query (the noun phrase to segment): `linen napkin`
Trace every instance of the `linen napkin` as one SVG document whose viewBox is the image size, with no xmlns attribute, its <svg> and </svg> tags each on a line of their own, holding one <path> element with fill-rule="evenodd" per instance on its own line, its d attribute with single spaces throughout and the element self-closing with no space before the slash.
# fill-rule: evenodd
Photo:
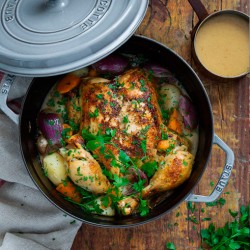
<svg viewBox="0 0 250 250">
<path fill-rule="evenodd" d="M 81 223 L 66 215 L 47 200 L 44 196 L 36 187 L 29 175 L 25 167 L 21 156 L 18 138 L 18 126 L 0 111 L 0 250 L 34 250 L 52 249 L 67 250 L 71 248 L 73 241 Z M 16 77 L 11 89 L 9 96 L 10 100 L 24 95 L 32 79 L 30 78 Z M 7 76 L 0 72 L 0 88 Z"/>
</svg>

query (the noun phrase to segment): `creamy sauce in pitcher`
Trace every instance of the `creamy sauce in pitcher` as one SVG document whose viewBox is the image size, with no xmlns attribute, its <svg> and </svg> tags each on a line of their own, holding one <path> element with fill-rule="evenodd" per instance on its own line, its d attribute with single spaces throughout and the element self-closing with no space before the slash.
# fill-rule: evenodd
<svg viewBox="0 0 250 250">
<path fill-rule="evenodd" d="M 215 16 L 206 21 L 197 32 L 195 43 L 195 49 L 198 57 L 203 66 L 211 72 L 219 76 L 230 77 L 238 76 L 249 71 L 249 22 L 239 16 L 232 14 L 220 14 L 222 15 Z"/>
</svg>

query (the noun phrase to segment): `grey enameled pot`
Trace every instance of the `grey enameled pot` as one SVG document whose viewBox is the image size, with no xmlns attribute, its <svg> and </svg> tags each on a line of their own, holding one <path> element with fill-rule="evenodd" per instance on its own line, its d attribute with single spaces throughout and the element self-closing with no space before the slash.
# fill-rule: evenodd
<svg viewBox="0 0 250 250">
<path fill-rule="evenodd" d="M 64 212 L 85 223 L 105 227 L 128 227 L 142 224 L 156 219 L 169 212 L 176 207 L 183 201 L 202 202 L 211 202 L 216 200 L 222 192 L 227 183 L 233 167 L 234 159 L 234 155 L 232 151 L 218 136 L 214 134 L 212 110 L 207 94 L 199 78 L 190 66 L 177 54 L 167 47 L 151 39 L 139 36 L 133 36 L 130 40 L 125 43 L 118 51 L 125 53 L 145 53 L 150 59 L 158 61 L 166 66 L 181 82 L 196 106 L 198 112 L 199 122 L 199 141 L 198 148 L 192 173 L 189 179 L 182 185 L 174 190 L 175 191 L 161 203 L 151 210 L 147 216 L 143 217 L 136 215 L 125 217 L 109 217 L 85 214 L 81 209 L 68 202 L 59 195 L 50 181 L 44 176 L 38 154 L 35 139 L 37 131 L 36 118 L 46 95 L 59 76 L 40 78 L 35 78 L 31 84 L 24 99 L 20 116 L 18 116 L 8 109 L 6 105 L 6 101 L 12 80 L 11 76 L 1 87 L 0 100 L 0 107 L 12 120 L 18 124 L 20 135 L 20 146 L 24 162 L 31 177 L 37 186 L 46 197 L 56 206 Z M 226 160 L 223 171 L 211 195 L 205 196 L 193 194 L 193 190 L 200 180 L 205 170 L 210 157 L 211 149 L 215 143 L 226 153 Z"/>
</svg>

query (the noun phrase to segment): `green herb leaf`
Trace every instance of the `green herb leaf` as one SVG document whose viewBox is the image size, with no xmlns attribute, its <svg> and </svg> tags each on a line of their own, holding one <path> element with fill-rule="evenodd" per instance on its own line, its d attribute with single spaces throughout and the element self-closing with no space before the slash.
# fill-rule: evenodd
<svg viewBox="0 0 250 250">
<path fill-rule="evenodd" d="M 239 243 L 235 242 L 233 241 L 235 240 L 231 240 L 229 246 L 230 248 L 234 250 L 242 248 L 241 247 L 241 245 Z"/>
<path fill-rule="evenodd" d="M 140 213 L 140 214 L 142 217 L 147 215 L 149 212 L 149 208 L 147 202 L 147 200 L 144 200 L 140 198 L 140 204 L 138 209 Z"/>
<path fill-rule="evenodd" d="M 221 208 L 226 202 L 227 201 L 223 198 L 221 198 L 213 202 L 210 202 L 206 203 L 206 206 L 209 207 L 216 206 L 220 205 Z"/>
<path fill-rule="evenodd" d="M 212 187 L 214 186 L 214 182 L 212 180 L 210 183 L 211 188 Z"/>
<path fill-rule="evenodd" d="M 130 157 L 122 150 L 120 150 L 119 153 L 119 159 L 121 162 L 122 163 L 126 165 L 129 161 L 131 161 Z"/>
<path fill-rule="evenodd" d="M 208 218 L 204 218 L 200 221 L 204 222 L 202 221 L 211 221 L 211 218 L 207 217 Z"/>
<path fill-rule="evenodd" d="M 147 140 L 145 139 L 144 138 L 141 142 L 141 147 L 144 154 L 145 156 L 147 151 L 146 146 Z"/>
<path fill-rule="evenodd" d="M 238 214 L 238 212 L 235 212 L 230 209 L 229 210 L 229 214 L 230 212 L 231 216 L 235 218 Z"/>
<path fill-rule="evenodd" d="M 71 128 L 66 128 L 64 129 L 63 129 L 61 134 L 63 139 L 69 139 L 70 137 Z"/>
<path fill-rule="evenodd" d="M 163 131 L 162 130 L 161 139 L 164 140 L 168 140 L 168 133 L 166 133 Z"/>
<path fill-rule="evenodd" d="M 204 242 L 208 245 L 212 247 L 213 250 L 217 250 L 226 249 L 224 250 L 233 249 L 250 249 L 250 236 L 249 231 L 250 233 L 249 225 L 248 220 L 249 222 L 249 204 L 247 207 L 243 206 L 241 207 L 240 212 L 241 213 L 240 218 L 236 218 L 239 212 L 234 212 L 229 209 L 229 213 L 236 219 L 232 222 L 227 222 L 223 227 L 216 229 L 214 224 L 212 222 L 207 229 L 202 229 L 201 234 L 202 242 Z"/>
<path fill-rule="evenodd" d="M 103 94 L 98 94 L 95 96 L 99 99 L 103 99 Z"/>
<path fill-rule="evenodd" d="M 127 115 L 123 117 L 122 123 L 126 123 L 125 124 L 129 122 L 128 117 L 128 115 Z"/>
<path fill-rule="evenodd" d="M 144 184 L 146 180 L 143 180 L 141 179 L 137 182 L 133 183 L 133 189 L 138 192 L 141 192 L 144 187 Z"/>
<path fill-rule="evenodd" d="M 146 86 L 145 88 L 146 83 L 145 83 L 144 79 L 140 79 L 139 81 L 141 84 L 140 90 L 143 92 L 146 92 L 147 90 Z"/>
<path fill-rule="evenodd" d="M 95 112 L 89 112 L 89 116 L 90 118 L 94 118 L 98 117 L 99 113 L 99 111 L 97 107 L 94 111 Z"/>
<path fill-rule="evenodd" d="M 114 180 L 113 185 L 117 187 L 126 186 L 129 182 L 130 181 L 126 178 L 117 176 L 118 175 L 114 174 Z"/>
<path fill-rule="evenodd" d="M 176 250 L 176 248 L 173 242 L 169 242 L 167 243 L 166 244 L 166 248 L 170 250 Z"/>
<path fill-rule="evenodd" d="M 106 208 L 107 208 L 110 202 L 110 199 L 108 195 L 104 195 L 106 196 L 101 197 L 101 201 L 103 206 Z"/>
<path fill-rule="evenodd" d="M 192 202 L 187 202 L 187 209 L 191 211 L 193 214 L 195 210 L 196 209 L 196 205 L 194 204 L 193 206 Z"/>
<path fill-rule="evenodd" d="M 154 162 L 148 162 L 144 163 L 141 167 L 141 169 L 149 178 L 153 176 L 155 172 L 156 170 L 157 172 L 158 166 L 156 161 L 152 161 Z"/>
<path fill-rule="evenodd" d="M 193 215 L 189 216 L 185 219 L 188 221 L 190 221 L 196 224 L 199 224 L 196 217 Z"/>
<path fill-rule="evenodd" d="M 116 129 L 106 128 L 106 129 L 105 133 L 110 136 L 113 137 L 114 137 L 116 133 Z"/>
</svg>

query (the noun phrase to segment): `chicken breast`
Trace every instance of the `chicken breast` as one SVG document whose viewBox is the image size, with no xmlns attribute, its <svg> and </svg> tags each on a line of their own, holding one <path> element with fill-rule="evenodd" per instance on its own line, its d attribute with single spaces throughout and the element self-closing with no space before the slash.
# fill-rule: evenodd
<svg viewBox="0 0 250 250">
<path fill-rule="evenodd" d="M 154 87 L 154 83 L 152 77 L 147 73 L 138 69 L 131 69 L 120 76 L 113 81 L 100 83 L 94 82 L 89 79 L 82 83 L 81 87 L 82 109 L 82 114 L 81 129 L 88 129 L 91 133 L 96 134 L 100 131 L 104 135 L 107 128 L 116 130 L 116 133 L 112 139 L 112 143 L 106 146 L 106 153 L 111 152 L 117 161 L 119 158 L 119 151 L 122 150 L 132 158 L 141 158 L 146 155 L 149 156 L 155 154 L 156 149 L 161 133 L 160 126 L 162 122 L 162 115 L 157 100 L 157 94 Z M 107 159 L 99 150 L 95 150 L 95 154 L 98 156 L 98 160 L 111 172 L 119 175 L 119 168 L 110 166 L 111 159 Z"/>
</svg>

